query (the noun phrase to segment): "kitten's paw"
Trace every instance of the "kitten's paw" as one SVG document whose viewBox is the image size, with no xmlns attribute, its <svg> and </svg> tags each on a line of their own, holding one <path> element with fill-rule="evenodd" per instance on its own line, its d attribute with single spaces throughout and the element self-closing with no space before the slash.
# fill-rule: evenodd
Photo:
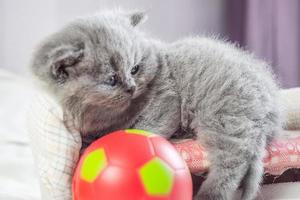
<svg viewBox="0 0 300 200">
<path fill-rule="evenodd" d="M 221 187 L 217 184 L 217 181 L 209 182 L 208 181 L 210 180 L 206 180 L 202 185 L 196 196 L 195 195 L 194 200 L 229 200 L 228 195 L 229 197 L 228 191 L 224 190 L 225 189 Z"/>
<path fill-rule="evenodd" d="M 223 192 L 215 191 L 202 191 L 198 193 L 193 199 L 194 200 L 226 200 L 228 199 L 224 198 L 224 194 L 221 193 Z"/>
</svg>

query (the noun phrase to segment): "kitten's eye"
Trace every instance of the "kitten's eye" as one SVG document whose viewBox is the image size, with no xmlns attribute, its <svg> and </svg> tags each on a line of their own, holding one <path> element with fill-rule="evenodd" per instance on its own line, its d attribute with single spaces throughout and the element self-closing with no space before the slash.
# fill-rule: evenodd
<svg viewBox="0 0 300 200">
<path fill-rule="evenodd" d="M 115 86 L 117 83 L 118 82 L 117 77 L 116 75 L 112 75 L 108 80 L 108 82 L 107 83 L 111 86 Z"/>
<path fill-rule="evenodd" d="M 131 70 L 131 74 L 134 75 L 137 73 L 140 67 L 139 65 L 135 65 Z"/>
</svg>

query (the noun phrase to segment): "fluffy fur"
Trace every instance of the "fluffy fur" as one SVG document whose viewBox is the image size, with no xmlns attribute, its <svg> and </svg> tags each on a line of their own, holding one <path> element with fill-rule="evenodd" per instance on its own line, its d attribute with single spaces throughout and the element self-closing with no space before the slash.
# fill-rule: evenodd
<svg viewBox="0 0 300 200">
<path fill-rule="evenodd" d="M 89 136 L 99 137 L 115 130 L 129 127 L 148 130 L 162 135 L 169 139 L 175 132 L 193 133 L 208 150 L 212 166 L 207 177 L 195 199 L 210 199 L 214 200 L 231 199 L 235 191 L 241 183 L 243 190 L 242 199 L 247 200 L 255 198 L 263 172 L 262 157 L 267 141 L 277 133 L 281 126 L 280 112 L 278 104 L 278 88 L 266 63 L 256 59 L 251 55 L 237 48 L 233 45 L 214 39 L 199 37 L 185 39 L 169 44 L 154 40 L 140 32 L 136 26 L 144 19 L 144 14 L 140 12 L 130 13 L 114 12 L 108 12 L 75 20 L 59 31 L 51 35 L 41 43 L 33 57 L 31 67 L 33 72 L 53 95 L 62 106 L 66 123 L 78 129 L 84 137 Z M 133 74 L 133 67 L 138 67 L 138 71 Z"/>
</svg>

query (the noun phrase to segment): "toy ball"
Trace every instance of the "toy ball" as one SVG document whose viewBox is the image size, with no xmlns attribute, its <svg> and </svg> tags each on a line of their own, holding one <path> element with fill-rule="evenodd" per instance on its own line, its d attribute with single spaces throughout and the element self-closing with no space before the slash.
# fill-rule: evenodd
<svg viewBox="0 0 300 200">
<path fill-rule="evenodd" d="M 190 173 L 185 163 L 171 144 L 162 137 L 145 131 L 132 129 L 115 132 L 107 135 L 95 141 L 85 150 L 80 159 L 73 178 L 73 200 L 167 200 L 192 200 L 192 181 Z"/>
</svg>

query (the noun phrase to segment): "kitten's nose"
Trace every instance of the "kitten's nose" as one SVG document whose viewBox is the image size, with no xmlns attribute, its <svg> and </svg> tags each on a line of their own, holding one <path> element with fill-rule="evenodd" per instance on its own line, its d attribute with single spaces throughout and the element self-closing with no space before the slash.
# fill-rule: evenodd
<svg viewBox="0 0 300 200">
<path fill-rule="evenodd" d="M 129 85 L 131 86 L 127 86 L 125 90 L 127 93 L 132 94 L 133 94 L 136 88 L 136 86 L 134 85 Z"/>
</svg>

